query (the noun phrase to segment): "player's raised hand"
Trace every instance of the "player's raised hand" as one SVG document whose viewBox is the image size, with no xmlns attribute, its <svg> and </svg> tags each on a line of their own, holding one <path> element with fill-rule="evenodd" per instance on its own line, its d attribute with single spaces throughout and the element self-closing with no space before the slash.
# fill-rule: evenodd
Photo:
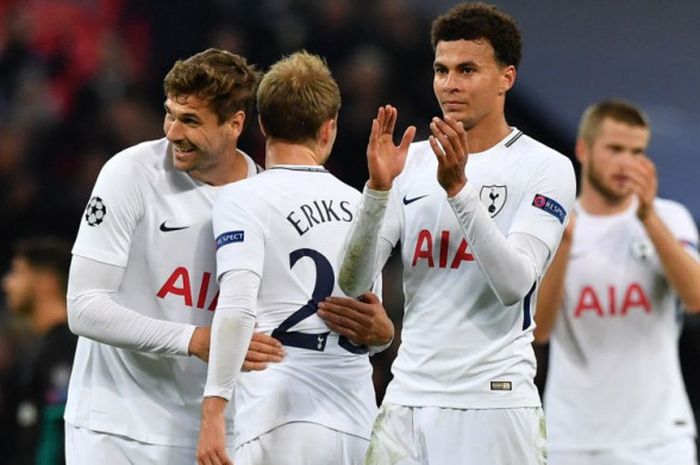
<svg viewBox="0 0 700 465">
<path fill-rule="evenodd" d="M 385 344 L 391 341 L 394 335 L 394 327 L 378 297 L 374 293 L 367 292 L 356 299 L 345 297 L 328 297 L 323 301 L 319 303 L 318 315 L 323 319 L 331 330 L 347 338 L 356 345 L 370 345 L 377 346 Z"/>
<path fill-rule="evenodd" d="M 465 169 L 468 157 L 468 151 L 467 134 L 462 123 L 446 115 L 443 120 L 435 116 L 430 124 L 432 134 L 429 138 L 430 145 L 437 158 L 438 163 L 437 180 L 447 193 L 448 197 L 453 197 L 467 184 Z"/>
<path fill-rule="evenodd" d="M 639 202 L 637 210 L 637 216 L 643 222 L 653 210 L 653 202 L 657 194 L 658 186 L 658 180 L 655 165 L 647 156 L 637 156 L 629 166 L 627 170 L 627 175 L 629 176 L 633 192 L 637 195 Z"/>
<path fill-rule="evenodd" d="M 405 164 L 408 148 L 415 136 L 416 130 L 415 126 L 409 126 L 405 131 L 399 146 L 394 145 L 393 139 L 397 113 L 396 108 L 390 105 L 378 108 L 377 116 L 373 120 L 367 151 L 369 178 L 367 185 L 370 189 L 379 190 L 389 190 L 394 180 L 402 171 Z"/>
<path fill-rule="evenodd" d="M 265 369 L 270 362 L 274 363 L 281 362 L 284 355 L 284 351 L 281 343 L 277 339 L 262 333 L 255 332 L 253 336 L 241 370 L 246 371 L 259 371 Z"/>
<path fill-rule="evenodd" d="M 205 397 L 202 403 L 202 414 L 197 452 L 197 461 L 198 465 L 234 465 L 233 461 L 229 458 L 226 448 L 225 415 L 227 400 L 219 397 Z"/>
</svg>

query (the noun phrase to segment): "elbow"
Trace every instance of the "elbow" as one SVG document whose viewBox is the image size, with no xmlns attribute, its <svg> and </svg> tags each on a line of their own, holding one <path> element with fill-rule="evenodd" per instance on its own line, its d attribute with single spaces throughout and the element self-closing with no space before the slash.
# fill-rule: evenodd
<svg viewBox="0 0 700 465">
<path fill-rule="evenodd" d="M 529 294 L 530 289 L 525 290 L 513 288 L 504 288 L 499 290 L 496 294 L 499 300 L 503 305 L 507 307 L 515 305 L 522 301 Z"/>
<path fill-rule="evenodd" d="M 67 321 L 70 331 L 76 335 L 81 336 L 80 323 L 79 312 L 80 314 L 79 306 L 75 298 L 67 297 Z"/>
<path fill-rule="evenodd" d="M 700 314 L 700 292 L 698 295 L 694 295 L 689 298 L 682 300 L 682 304 L 688 313 L 696 314 Z"/>
<path fill-rule="evenodd" d="M 538 345 L 544 345 L 548 343 L 550 338 L 550 332 L 544 328 L 540 326 L 536 326 L 534 330 L 534 343 Z"/>
</svg>

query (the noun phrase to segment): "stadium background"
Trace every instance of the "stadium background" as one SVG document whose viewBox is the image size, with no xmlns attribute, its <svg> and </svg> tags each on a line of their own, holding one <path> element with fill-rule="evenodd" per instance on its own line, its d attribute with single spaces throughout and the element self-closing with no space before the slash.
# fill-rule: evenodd
<svg viewBox="0 0 700 465">
<path fill-rule="evenodd" d="M 13 242 L 22 237 L 50 234 L 72 241 L 96 175 L 104 162 L 116 152 L 139 141 L 162 137 L 162 79 L 174 61 L 214 45 L 242 54 L 263 70 L 282 55 L 302 48 L 325 56 L 340 85 L 343 98 L 337 142 L 328 168 L 341 179 L 360 189 L 366 177 L 365 148 L 371 118 L 380 104 L 391 103 L 399 108 L 401 126 L 417 124 L 420 138 L 426 136 L 429 117 L 440 112 L 433 97 L 429 21 L 456 2 L 444 0 L 227 0 L 0 0 L 0 270 L 7 271 Z M 700 187 L 696 180 L 698 170 L 696 138 L 700 130 L 700 107 L 695 80 L 699 75 L 700 3 L 692 0 L 651 1 L 528 1 L 504 0 L 495 2 L 518 19 L 525 41 L 524 57 L 515 87 L 507 101 L 508 122 L 571 157 L 578 117 L 589 103 L 607 97 L 626 98 L 640 105 L 651 116 L 653 135 L 650 153 L 660 173 L 660 194 L 684 203 L 700 219 Z M 700 403 L 700 319 L 687 317 L 681 341 L 683 367 L 694 408 Z M 385 277 L 385 302 L 400 330 L 401 306 L 400 267 L 394 260 Z M 14 324 L 0 299 L 0 372 L 10 363 L 12 354 L 7 337 Z M 239 146 L 263 164 L 263 140 L 253 118 Z M 390 375 L 388 369 L 397 347 L 374 359 L 379 398 Z M 541 385 L 546 367 L 546 348 L 538 348 Z"/>
</svg>

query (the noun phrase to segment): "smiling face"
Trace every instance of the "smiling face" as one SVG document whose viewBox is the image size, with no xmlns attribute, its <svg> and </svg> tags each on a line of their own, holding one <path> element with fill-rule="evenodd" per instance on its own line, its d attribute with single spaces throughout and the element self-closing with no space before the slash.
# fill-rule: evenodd
<svg viewBox="0 0 700 465">
<path fill-rule="evenodd" d="M 169 95 L 165 102 L 164 132 L 171 145 L 173 165 L 176 169 L 190 174 L 193 178 L 206 182 L 210 175 L 214 174 L 226 157 L 235 153 L 237 141 L 243 127 L 244 115 L 242 111 L 236 112 L 228 121 L 220 122 L 218 116 L 210 108 L 207 101 L 192 95 L 185 95 L 175 96 Z"/>
<path fill-rule="evenodd" d="M 647 127 L 630 125 L 610 118 L 605 118 L 600 124 L 597 135 L 589 144 L 580 140 L 577 154 L 582 166 L 584 180 L 609 203 L 617 203 L 624 202 L 632 193 L 632 187 L 629 175 L 630 166 L 640 157 L 644 156 L 650 139 L 650 131 Z"/>
<path fill-rule="evenodd" d="M 506 93 L 513 85 L 515 78 L 515 66 L 503 66 L 497 62 L 492 45 L 485 39 L 470 40 L 438 41 L 435 51 L 433 88 L 437 99 L 444 114 L 462 122 L 468 131 L 485 122 L 496 122 L 502 120 Z"/>
</svg>

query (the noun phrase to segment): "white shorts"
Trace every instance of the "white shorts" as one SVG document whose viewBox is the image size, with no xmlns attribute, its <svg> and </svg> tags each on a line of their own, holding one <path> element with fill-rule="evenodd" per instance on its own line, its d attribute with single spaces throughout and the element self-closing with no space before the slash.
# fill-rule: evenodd
<svg viewBox="0 0 700 465">
<path fill-rule="evenodd" d="M 691 437 L 681 437 L 659 444 L 648 446 L 607 450 L 587 451 L 550 451 L 549 465 L 697 465 L 697 456 L 695 440 Z"/>
<path fill-rule="evenodd" d="M 433 407 L 410 407 L 384 403 L 375 422 L 365 465 L 441 465 L 472 464 L 505 465 L 546 465 L 546 429 L 542 408 L 487 409 L 457 409 Z"/>
<path fill-rule="evenodd" d="M 363 465 L 369 441 L 359 437 L 334 430 L 318 424 L 306 422 L 294 422 L 282 425 L 238 447 L 235 452 L 234 460 L 235 464 L 250 465 Z"/>
<path fill-rule="evenodd" d="M 66 465 L 112 465 L 153 464 L 184 465 L 196 465 L 196 448 L 159 445 L 140 442 L 127 437 L 110 434 L 77 427 L 69 423 L 65 423 L 65 439 Z M 233 451 L 229 450 L 230 457 Z"/>
</svg>

